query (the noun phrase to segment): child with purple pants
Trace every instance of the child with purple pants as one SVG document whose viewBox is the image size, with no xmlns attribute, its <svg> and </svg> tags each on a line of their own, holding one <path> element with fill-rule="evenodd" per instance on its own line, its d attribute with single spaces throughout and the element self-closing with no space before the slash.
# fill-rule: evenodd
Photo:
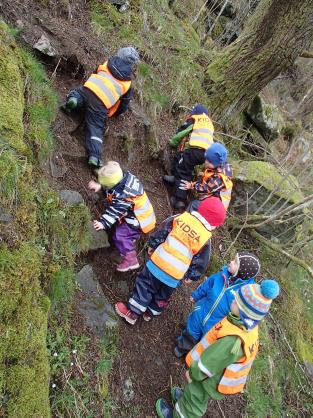
<svg viewBox="0 0 313 418">
<path fill-rule="evenodd" d="M 112 238 L 115 245 L 122 257 L 122 261 L 117 266 L 117 271 L 124 272 L 139 268 L 139 265 L 135 243 L 142 233 L 147 233 L 153 230 L 155 226 L 156 220 L 153 208 L 138 178 L 129 172 L 123 172 L 119 164 L 114 161 L 110 161 L 98 170 L 98 182 L 91 180 L 88 185 L 88 188 L 96 192 L 102 191 L 109 205 L 104 213 L 99 220 L 94 220 L 94 228 L 97 230 L 108 230 L 115 226 Z"/>
</svg>

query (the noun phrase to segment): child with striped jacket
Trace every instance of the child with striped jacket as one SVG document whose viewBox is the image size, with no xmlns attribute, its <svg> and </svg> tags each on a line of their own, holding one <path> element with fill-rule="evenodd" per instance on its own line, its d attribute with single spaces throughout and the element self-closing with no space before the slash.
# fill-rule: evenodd
<svg viewBox="0 0 313 418">
<path fill-rule="evenodd" d="M 153 208 L 148 197 L 145 192 L 142 184 L 137 177 L 127 171 L 123 172 L 119 164 L 114 161 L 110 161 L 98 170 L 98 182 L 91 180 L 88 185 L 89 189 L 95 192 L 102 192 L 107 202 L 108 206 L 105 212 L 99 219 L 94 221 L 94 228 L 97 230 L 108 230 L 115 226 L 112 238 L 115 245 L 122 257 L 122 261 L 117 266 L 117 271 L 124 272 L 139 268 L 139 264 L 135 244 L 142 233 L 147 233 L 153 230 L 155 226 L 156 220 Z"/>
</svg>

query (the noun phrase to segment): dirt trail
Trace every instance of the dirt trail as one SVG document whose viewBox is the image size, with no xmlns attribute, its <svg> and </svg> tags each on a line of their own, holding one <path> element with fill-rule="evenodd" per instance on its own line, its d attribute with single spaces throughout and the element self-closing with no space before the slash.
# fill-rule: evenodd
<svg viewBox="0 0 313 418">
<path fill-rule="evenodd" d="M 115 361 L 112 375 L 110 393 L 118 407 L 114 415 L 116 418 L 131 417 L 146 418 L 155 416 L 154 404 L 159 395 L 169 398 L 169 384 L 182 384 L 185 364 L 175 358 L 172 352 L 175 337 L 179 332 L 191 307 L 189 300 L 191 287 L 183 286 L 174 295 L 167 311 L 159 318 L 147 323 L 141 320 L 133 328 L 120 320 L 119 355 Z M 43 3 L 11 1 L 3 1 L 0 10 L 3 16 L 14 26 L 18 25 L 24 28 L 20 40 L 30 46 L 44 33 L 48 34 L 49 38 L 62 56 L 53 83 L 61 102 L 70 88 L 79 86 L 86 74 L 104 59 L 103 44 L 91 33 L 86 1 L 75 1 L 75 7 L 67 6 L 44 8 Z M 145 140 L 145 131 L 142 122 L 131 111 L 109 122 L 109 129 L 105 139 L 103 160 L 113 159 L 119 161 L 123 168 L 129 170 L 141 179 L 156 211 L 159 223 L 171 213 L 168 203 L 167 192 L 161 180 L 164 171 L 162 162 L 150 158 Z M 57 179 L 50 177 L 51 185 L 55 190 L 66 189 L 76 190 L 82 194 L 95 218 L 101 211 L 101 203 L 97 203 L 86 187 L 92 175 L 86 163 L 83 141 L 83 130 L 79 123 L 79 118 L 73 119 L 59 112 L 54 127 L 54 135 L 56 139 L 56 148 L 53 159 L 66 170 L 63 177 Z M 127 299 L 128 292 L 121 290 L 120 281 L 126 281 L 130 292 L 137 274 L 119 273 L 114 270 L 116 258 L 110 249 L 91 252 L 87 255 L 88 262 L 92 264 L 107 297 L 111 303 Z M 210 401 L 208 417 L 241 417 L 240 411 L 245 402 L 241 397 L 221 402 L 219 407 L 215 401 Z M 159 142 L 164 146 L 168 138 L 174 131 L 176 122 L 163 115 L 158 121 L 157 132 Z M 122 391 L 124 380 L 130 376 L 134 386 L 135 397 L 131 404 L 124 404 Z M 44 60 L 49 75 L 55 71 L 56 60 Z M 145 256 L 143 250 L 140 256 L 143 264 Z"/>
</svg>

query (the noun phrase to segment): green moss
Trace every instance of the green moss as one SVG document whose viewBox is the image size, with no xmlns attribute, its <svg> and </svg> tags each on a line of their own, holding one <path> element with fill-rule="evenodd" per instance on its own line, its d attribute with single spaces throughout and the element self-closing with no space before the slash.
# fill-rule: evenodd
<svg viewBox="0 0 313 418">
<path fill-rule="evenodd" d="M 0 105 L 0 137 L 4 140 L 14 149 L 20 153 L 27 154 L 27 148 L 23 140 L 24 129 L 23 124 L 24 98 L 24 85 L 20 70 L 20 59 L 19 50 L 13 38 L 8 34 L 6 25 L 0 22 Z"/>
<path fill-rule="evenodd" d="M 144 3 L 144 7 L 139 8 L 132 5 L 130 11 L 126 14 L 118 13 L 115 7 L 102 2 L 93 1 L 91 14 L 94 30 L 100 37 L 111 38 L 111 53 L 120 47 L 130 43 L 138 48 L 142 57 L 142 62 L 138 67 L 137 75 L 134 82 L 142 103 L 150 109 L 149 113 L 153 116 L 169 109 L 176 104 L 192 105 L 197 102 L 207 102 L 207 97 L 202 87 L 203 77 L 203 65 L 209 58 L 210 53 L 201 48 L 199 36 L 187 20 L 181 21 L 171 12 L 166 1 L 149 1 Z"/>
<path fill-rule="evenodd" d="M 0 331 L 2 337 L 0 343 L 0 394 L 5 395 L 0 414 L 10 418 L 50 418 L 49 396 L 49 365 L 46 347 L 47 321 L 50 301 L 43 293 L 42 286 L 50 291 L 54 306 L 61 306 L 73 290 L 72 271 L 75 254 L 79 251 L 85 249 L 89 241 L 88 224 L 90 216 L 86 206 L 67 207 L 60 200 L 58 194 L 52 191 L 41 177 L 41 173 L 33 168 L 32 162 L 38 163 L 37 158 L 51 150 L 52 138 L 50 131 L 50 123 L 55 119 L 56 96 L 47 80 L 43 69 L 32 56 L 18 48 L 8 31 L 5 25 L 0 23 L 0 96 L 0 203 L 14 218 L 0 244 Z M 23 121 L 28 125 L 24 134 Z M 28 98 L 25 102 L 24 92 Z"/>
<path fill-rule="evenodd" d="M 26 51 L 22 50 L 22 56 L 23 68 L 28 80 L 27 90 L 28 96 L 25 111 L 27 119 L 27 139 L 40 158 L 46 157 L 50 153 L 53 148 L 53 140 L 50 127 L 52 122 L 55 120 L 57 105 L 57 95 L 52 89 L 50 81 L 48 80 L 41 64 L 36 61 L 34 57 Z"/>
<path fill-rule="evenodd" d="M 281 197 L 294 203 L 300 202 L 304 197 L 300 190 L 299 184 L 296 178 L 291 175 L 287 176 L 280 173 L 276 167 L 269 163 L 262 161 L 234 161 L 233 164 L 235 178 L 251 183 L 255 182 L 256 183 L 263 186 L 266 190 L 273 191 L 275 188 L 275 195 Z"/>
</svg>

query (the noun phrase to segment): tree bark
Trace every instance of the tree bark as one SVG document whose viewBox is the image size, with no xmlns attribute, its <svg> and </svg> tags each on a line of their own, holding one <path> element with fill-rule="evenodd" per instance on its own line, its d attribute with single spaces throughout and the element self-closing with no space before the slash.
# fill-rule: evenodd
<svg viewBox="0 0 313 418">
<path fill-rule="evenodd" d="M 283 70 L 289 67 L 301 53 L 309 48 L 313 39 L 313 0 L 261 0 L 255 12 L 248 21 L 242 33 L 238 39 L 219 53 L 208 66 L 206 72 L 206 89 L 208 93 L 212 113 L 218 120 L 223 120 L 233 114 L 242 111 L 253 98 L 272 80 Z"/>
</svg>

